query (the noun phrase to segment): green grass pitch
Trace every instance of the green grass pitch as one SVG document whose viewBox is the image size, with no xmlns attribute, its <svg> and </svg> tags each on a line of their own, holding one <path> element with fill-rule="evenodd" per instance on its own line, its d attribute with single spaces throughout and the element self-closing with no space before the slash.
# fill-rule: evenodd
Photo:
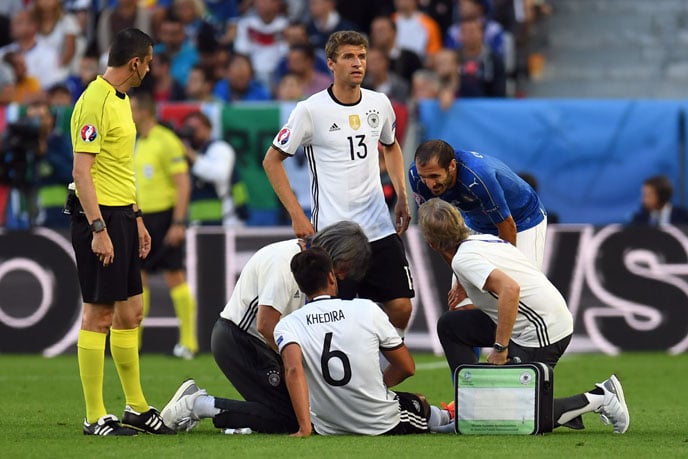
<svg viewBox="0 0 688 459">
<path fill-rule="evenodd" d="M 574 431 L 563 428 L 542 436 L 466 436 L 433 434 L 375 438 L 350 436 L 297 439 L 282 435 L 257 434 L 238 436 L 223 435 L 206 419 L 194 432 L 162 437 L 146 435 L 130 438 L 105 438 L 85 437 L 81 432 L 84 409 L 75 354 L 51 359 L 27 355 L 0 355 L 0 456 L 4 458 L 113 457 L 161 457 L 212 458 L 216 457 L 323 458 L 339 457 L 374 458 L 476 457 L 480 458 L 587 457 L 659 458 L 688 457 L 688 406 L 684 385 L 688 376 L 688 359 L 687 355 L 669 356 L 663 353 L 626 353 L 616 357 L 588 354 L 564 356 L 555 370 L 555 395 L 566 396 L 586 390 L 615 372 L 623 383 L 632 421 L 629 431 L 624 435 L 613 434 L 611 426 L 603 425 L 596 414 L 584 415 L 585 431 Z M 183 379 L 191 376 L 212 395 L 236 397 L 236 393 L 217 368 L 211 355 L 202 355 L 192 361 L 181 361 L 167 356 L 146 354 L 141 357 L 142 382 L 149 403 L 162 409 Z M 452 394 L 449 372 L 443 358 L 417 353 L 417 373 L 397 389 L 424 393 L 432 404 L 451 400 Z M 106 361 L 105 393 L 107 409 L 121 418 L 123 398 L 112 360 Z"/>
</svg>

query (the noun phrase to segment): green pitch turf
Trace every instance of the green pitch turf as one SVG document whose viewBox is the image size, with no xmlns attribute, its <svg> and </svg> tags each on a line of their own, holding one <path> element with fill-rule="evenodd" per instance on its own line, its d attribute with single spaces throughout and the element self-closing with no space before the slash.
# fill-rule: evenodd
<svg viewBox="0 0 688 459">
<path fill-rule="evenodd" d="M 223 435 L 206 419 L 194 432 L 162 437 L 146 435 L 130 438 L 104 438 L 86 437 L 80 432 L 84 411 L 76 355 L 47 359 L 38 356 L 16 355 L 0 355 L 0 458 L 111 457 L 157 458 L 162 457 L 207 458 L 221 457 L 316 458 L 348 457 L 363 458 L 443 458 L 458 457 L 475 458 L 590 457 L 657 458 L 688 457 L 688 407 L 684 385 L 688 376 L 688 359 L 686 355 L 671 356 L 661 353 L 627 353 L 617 357 L 594 355 L 573 355 L 564 357 L 555 371 L 555 395 L 565 396 L 591 389 L 594 382 L 603 381 L 614 371 L 623 383 L 632 421 L 629 431 L 624 435 L 613 434 L 611 426 L 603 425 L 596 414 L 584 415 L 585 431 L 574 431 L 562 428 L 543 436 L 467 436 L 437 434 L 371 438 L 351 436 L 298 439 L 282 435 L 257 434 L 238 436 Z M 192 361 L 182 361 L 162 355 L 143 355 L 141 359 L 142 382 L 149 403 L 162 409 L 183 379 L 192 377 L 213 396 L 237 397 L 236 393 L 217 368 L 211 355 L 202 355 Z M 451 400 L 452 394 L 449 372 L 443 358 L 427 355 L 416 355 L 417 373 L 397 389 L 424 393 L 432 404 Z M 106 360 L 105 396 L 107 408 L 121 418 L 124 402 L 112 360 Z"/>
</svg>

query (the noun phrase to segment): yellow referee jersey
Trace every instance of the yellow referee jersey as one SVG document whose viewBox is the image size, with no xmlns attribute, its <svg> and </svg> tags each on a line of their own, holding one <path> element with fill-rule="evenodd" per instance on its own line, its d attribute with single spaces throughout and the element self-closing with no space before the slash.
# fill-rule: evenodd
<svg viewBox="0 0 688 459">
<path fill-rule="evenodd" d="M 176 134 L 166 127 L 159 125 L 155 125 L 145 138 L 139 137 L 136 144 L 134 164 L 137 190 L 138 205 L 146 213 L 159 212 L 174 208 L 177 195 L 177 191 L 173 176 L 177 174 L 188 172 L 188 166 L 185 156 L 184 146 Z"/>
<path fill-rule="evenodd" d="M 71 120 L 71 134 L 74 151 L 78 153 L 91 153 L 97 155 L 91 171 L 99 205 L 120 206 L 135 203 L 136 197 L 133 163 L 136 130 L 132 115 L 130 101 L 127 95 L 117 91 L 99 75 L 84 91 L 75 105 Z"/>
</svg>

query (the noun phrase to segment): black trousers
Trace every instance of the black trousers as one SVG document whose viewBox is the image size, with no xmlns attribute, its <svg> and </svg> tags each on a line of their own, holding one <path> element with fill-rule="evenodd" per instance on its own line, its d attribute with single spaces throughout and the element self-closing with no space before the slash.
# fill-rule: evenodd
<svg viewBox="0 0 688 459">
<path fill-rule="evenodd" d="M 447 311 L 439 319 L 437 323 L 437 332 L 452 373 L 460 364 L 470 364 L 478 361 L 473 347 L 492 347 L 495 341 L 496 325 L 489 316 L 479 309 Z M 547 346 L 535 348 L 521 346 L 510 341 L 508 350 L 509 358 L 518 357 L 523 363 L 530 362 L 543 362 L 554 368 L 559 359 L 563 354 L 571 339 L 570 335 L 559 341 Z"/>
<path fill-rule="evenodd" d="M 230 321 L 220 318 L 214 326 L 211 337 L 211 349 L 217 364 L 227 378 L 246 401 L 233 400 L 216 397 L 215 406 L 223 411 L 214 417 L 213 422 L 217 428 L 230 428 L 249 427 L 255 431 L 265 433 L 292 433 L 298 431 L 299 426 L 293 411 L 289 395 L 283 377 L 283 368 L 280 356 L 263 342 L 242 330 Z"/>
</svg>

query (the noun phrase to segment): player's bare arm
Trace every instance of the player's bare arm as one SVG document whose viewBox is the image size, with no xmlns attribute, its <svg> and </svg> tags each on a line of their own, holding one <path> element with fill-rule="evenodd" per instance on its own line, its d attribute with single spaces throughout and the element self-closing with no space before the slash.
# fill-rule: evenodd
<svg viewBox="0 0 688 459">
<path fill-rule="evenodd" d="M 410 213 L 406 190 L 406 181 L 405 168 L 402 151 L 396 139 L 392 146 L 382 146 L 388 173 L 397 197 L 397 201 L 395 205 L 395 224 L 396 230 L 399 235 L 403 234 L 408 228 L 410 221 Z"/>
<path fill-rule="evenodd" d="M 143 221 L 143 218 L 139 217 L 136 219 L 137 223 L 137 227 L 139 247 L 139 256 L 142 260 L 146 258 L 150 252 L 151 248 L 151 237 Z M 139 207 L 135 206 L 135 211 L 137 211 Z"/>
<path fill-rule="evenodd" d="M 302 354 L 300 346 L 295 343 L 290 343 L 283 348 L 281 354 L 284 365 L 284 369 L 285 381 L 299 426 L 299 431 L 291 435 L 297 437 L 308 437 L 312 432 L 312 428 L 309 403 L 309 391 L 305 373 L 302 362 Z"/>
<path fill-rule="evenodd" d="M 517 314 L 520 295 L 520 286 L 515 280 L 499 269 L 496 269 L 491 272 L 486 281 L 483 289 L 495 293 L 498 298 L 498 317 L 495 338 L 495 342 L 507 347 L 510 340 Z M 508 357 L 507 352 L 491 352 L 487 359 L 489 363 L 501 365 L 506 363 Z"/>
<path fill-rule="evenodd" d="M 315 233 L 313 226 L 305 214 L 294 193 L 290 185 L 286 172 L 282 163 L 289 156 L 270 146 L 267 151 L 263 161 L 263 167 L 275 193 L 291 217 L 293 230 L 296 237 L 303 237 L 311 235 Z"/>
<path fill-rule="evenodd" d="M 390 364 L 385 370 L 383 376 L 383 381 L 387 387 L 392 387 L 402 382 L 409 377 L 415 375 L 415 363 L 407 347 L 403 344 L 400 346 L 392 350 L 381 349 L 381 351 Z"/>
<path fill-rule="evenodd" d="M 511 215 L 501 222 L 497 224 L 498 234 L 499 237 L 504 240 L 511 243 L 512 245 L 516 246 L 517 230 L 516 223 Z"/>
<path fill-rule="evenodd" d="M 87 153 L 75 152 L 73 166 L 73 176 L 75 184 L 79 197 L 79 201 L 85 213 L 88 222 L 91 223 L 96 220 L 102 220 L 102 215 L 98 204 L 96 191 L 91 174 L 91 170 L 95 162 L 95 154 Z M 105 267 L 109 265 L 114 261 L 114 248 L 112 242 L 106 229 L 98 232 L 93 232 L 92 249 L 94 253 Z"/>
<path fill-rule="evenodd" d="M 257 330 L 265 339 L 270 346 L 277 352 L 279 352 L 274 339 L 274 328 L 281 317 L 281 313 L 269 305 L 259 305 L 256 320 L 256 326 Z"/>
<path fill-rule="evenodd" d="M 172 224 L 168 230 L 165 237 L 165 243 L 174 246 L 179 246 L 183 241 L 185 237 L 185 223 L 190 197 L 190 179 L 188 173 L 173 174 L 172 179 L 175 185 L 176 191 L 176 195 L 175 204 L 173 210 Z"/>
</svg>

